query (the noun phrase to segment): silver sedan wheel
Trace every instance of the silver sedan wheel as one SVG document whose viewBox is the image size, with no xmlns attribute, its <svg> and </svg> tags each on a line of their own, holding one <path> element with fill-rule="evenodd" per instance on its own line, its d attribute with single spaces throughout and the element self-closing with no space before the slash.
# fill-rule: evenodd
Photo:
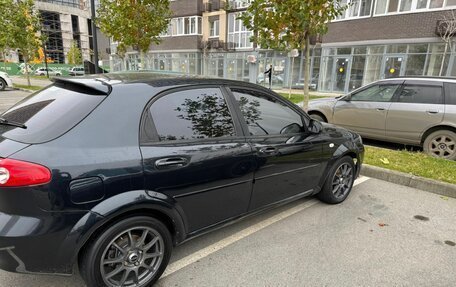
<svg viewBox="0 0 456 287">
<path fill-rule="evenodd" d="M 433 156 L 452 160 L 456 160 L 456 133 L 446 130 L 440 130 L 442 131 L 437 131 L 429 135 L 426 139 L 424 143 L 424 148 L 425 152 Z"/>
</svg>

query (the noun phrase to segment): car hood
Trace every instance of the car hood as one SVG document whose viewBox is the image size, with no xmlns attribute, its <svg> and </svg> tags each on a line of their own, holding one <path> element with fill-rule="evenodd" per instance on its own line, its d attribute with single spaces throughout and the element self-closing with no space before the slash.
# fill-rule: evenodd
<svg viewBox="0 0 456 287">
<path fill-rule="evenodd" d="M 353 139 L 359 137 L 356 133 L 350 131 L 342 127 L 322 122 L 318 122 L 321 124 L 322 128 L 322 132 L 328 135 L 332 138 L 341 138 L 341 137 L 349 139 Z"/>
<path fill-rule="evenodd" d="M 316 109 L 327 106 L 328 107 L 333 107 L 334 105 L 338 100 L 338 98 L 328 97 L 330 98 L 325 98 L 313 100 L 309 101 L 309 110 L 312 109 Z"/>
</svg>

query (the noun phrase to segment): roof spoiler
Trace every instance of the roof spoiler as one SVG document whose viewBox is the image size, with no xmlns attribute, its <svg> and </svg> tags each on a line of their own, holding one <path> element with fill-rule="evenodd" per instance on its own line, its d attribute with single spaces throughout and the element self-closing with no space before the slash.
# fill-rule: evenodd
<svg viewBox="0 0 456 287">
<path fill-rule="evenodd" d="M 56 84 L 54 85 L 67 89 L 79 92 L 95 95 L 104 95 L 106 96 L 110 94 L 112 90 L 112 86 L 108 82 L 103 79 L 90 78 L 74 79 L 68 78 L 56 77 L 51 80 Z"/>
</svg>

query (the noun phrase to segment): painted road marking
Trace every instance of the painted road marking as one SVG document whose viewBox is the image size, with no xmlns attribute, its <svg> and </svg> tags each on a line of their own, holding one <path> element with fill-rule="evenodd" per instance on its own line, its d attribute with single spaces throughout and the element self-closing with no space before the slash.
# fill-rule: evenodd
<svg viewBox="0 0 456 287">
<path fill-rule="evenodd" d="M 172 263 L 167 268 L 161 277 L 164 278 L 206 257 L 236 242 L 273 224 L 313 206 L 321 201 L 315 199 L 311 199 L 303 203 L 288 210 L 282 212 L 274 216 L 264 220 L 254 225 L 244 229 L 228 237 L 221 240 L 198 251 Z M 358 185 L 370 179 L 369 177 L 364 177 L 362 176 L 357 179 L 353 185 L 354 186 Z"/>
</svg>

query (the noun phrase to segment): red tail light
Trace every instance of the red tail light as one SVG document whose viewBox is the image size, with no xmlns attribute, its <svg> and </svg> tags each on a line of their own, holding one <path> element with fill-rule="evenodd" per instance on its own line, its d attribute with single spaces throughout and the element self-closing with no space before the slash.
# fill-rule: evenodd
<svg viewBox="0 0 456 287">
<path fill-rule="evenodd" d="M 9 159 L 0 159 L 0 187 L 13 187 L 28 186 L 44 184 L 50 182 L 51 178 L 51 173 L 49 169 L 43 166 L 36 164 L 17 160 Z"/>
</svg>

